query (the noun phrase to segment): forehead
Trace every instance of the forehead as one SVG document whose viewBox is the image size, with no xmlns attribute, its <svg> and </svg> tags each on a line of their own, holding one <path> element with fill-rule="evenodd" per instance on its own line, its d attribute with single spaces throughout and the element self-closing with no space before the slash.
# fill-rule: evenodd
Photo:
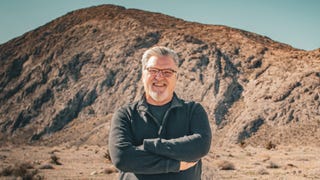
<svg viewBox="0 0 320 180">
<path fill-rule="evenodd" d="M 167 56 L 151 56 L 147 62 L 146 65 L 146 67 L 151 67 L 172 68 L 176 68 L 176 66 L 174 61 L 171 57 Z"/>
</svg>

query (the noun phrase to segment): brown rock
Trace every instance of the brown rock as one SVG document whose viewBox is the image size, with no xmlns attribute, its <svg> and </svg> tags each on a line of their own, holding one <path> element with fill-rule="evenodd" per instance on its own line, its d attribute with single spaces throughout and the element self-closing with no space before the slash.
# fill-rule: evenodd
<svg viewBox="0 0 320 180">
<path fill-rule="evenodd" d="M 21 144 L 30 143 L 48 145 L 66 144 L 77 146 L 84 144 L 106 145 L 111 116 L 115 109 L 127 102 L 139 99 L 142 93 L 140 57 L 147 48 L 157 45 L 167 46 L 177 51 L 181 59 L 179 64 L 180 68 L 176 92 L 182 98 L 198 101 L 206 108 L 214 133 L 213 145 L 246 142 L 246 145 L 263 145 L 270 141 L 278 145 L 292 144 L 303 145 L 320 145 L 319 120 L 320 68 L 320 50 L 308 51 L 300 50 L 257 34 L 224 26 L 199 24 L 160 14 L 109 5 L 103 5 L 71 12 L 0 46 L 0 144 L 10 143 Z"/>
</svg>

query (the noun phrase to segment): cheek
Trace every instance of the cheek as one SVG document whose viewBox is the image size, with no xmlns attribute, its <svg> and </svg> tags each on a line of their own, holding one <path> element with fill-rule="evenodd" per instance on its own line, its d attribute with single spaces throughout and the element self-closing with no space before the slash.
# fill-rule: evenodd
<svg viewBox="0 0 320 180">
<path fill-rule="evenodd" d="M 172 79 L 174 80 L 170 80 L 170 86 L 173 90 L 175 88 L 176 84 L 176 79 Z"/>
<path fill-rule="evenodd" d="M 151 77 L 150 78 L 147 74 L 143 74 L 142 77 L 142 79 L 144 86 L 148 85 L 151 81 L 152 80 Z"/>
</svg>

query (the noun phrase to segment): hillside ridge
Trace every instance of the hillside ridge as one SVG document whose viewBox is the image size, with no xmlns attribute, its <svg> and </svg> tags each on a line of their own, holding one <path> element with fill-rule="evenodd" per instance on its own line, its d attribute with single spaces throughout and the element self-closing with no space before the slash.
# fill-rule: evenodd
<svg viewBox="0 0 320 180">
<path fill-rule="evenodd" d="M 0 104 L 0 144 L 35 144 L 54 145 L 67 143 L 72 144 L 107 144 L 108 130 L 111 116 L 115 109 L 124 104 L 139 99 L 143 92 L 141 81 L 141 69 L 140 60 L 143 52 L 150 47 L 158 45 L 170 47 L 176 51 L 180 58 L 178 79 L 176 93 L 182 98 L 199 102 L 206 108 L 215 138 L 213 144 L 218 145 L 244 143 L 258 146 L 271 141 L 278 144 L 303 145 L 301 144 L 319 145 L 320 131 L 320 49 L 312 51 L 300 50 L 258 34 L 225 26 L 203 24 L 186 21 L 162 14 L 110 5 L 102 5 L 73 11 L 19 37 L 0 45 Z"/>
</svg>

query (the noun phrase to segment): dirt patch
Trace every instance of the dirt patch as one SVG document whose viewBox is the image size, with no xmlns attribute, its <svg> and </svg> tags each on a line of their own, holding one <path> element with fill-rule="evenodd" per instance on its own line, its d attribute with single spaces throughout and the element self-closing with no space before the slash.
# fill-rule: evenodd
<svg viewBox="0 0 320 180">
<path fill-rule="evenodd" d="M 269 150 L 264 147 L 254 147 L 250 146 L 242 147 L 234 145 L 223 147 L 212 147 L 210 153 L 203 158 L 203 172 L 202 179 L 206 180 L 217 179 L 282 179 L 320 179 L 320 148 L 314 147 L 301 147 L 279 146 L 274 149 Z M 22 166 L 25 170 L 19 171 L 24 173 L 1 174 L 1 178 L 32 176 L 35 179 L 108 179 L 113 180 L 117 179 L 118 175 L 117 171 L 106 157 L 107 148 L 96 146 L 67 147 L 61 146 L 52 147 L 38 146 L 25 146 L 21 147 L 0 147 L 0 154 L 1 160 L 0 167 L 2 173 L 13 167 L 17 167 L 17 164 L 29 166 Z M 51 159 L 58 159 L 59 164 Z M 52 158 L 53 153 L 55 158 Z"/>
</svg>

